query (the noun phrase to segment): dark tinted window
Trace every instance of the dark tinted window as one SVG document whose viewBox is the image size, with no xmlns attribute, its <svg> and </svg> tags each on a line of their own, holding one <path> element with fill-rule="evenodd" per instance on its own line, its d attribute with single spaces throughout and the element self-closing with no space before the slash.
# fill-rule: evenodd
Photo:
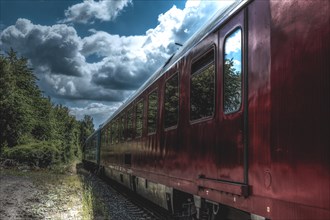
<svg viewBox="0 0 330 220">
<path fill-rule="evenodd" d="M 116 136 L 115 138 L 116 134 L 117 127 L 115 121 L 112 121 L 111 126 L 111 136 L 110 134 L 111 140 L 111 144 L 115 144 L 116 142 Z"/>
<path fill-rule="evenodd" d="M 105 134 L 106 133 L 105 130 L 102 130 L 101 133 L 101 145 L 102 147 L 105 146 L 106 143 L 104 142 L 106 141 Z"/>
<path fill-rule="evenodd" d="M 133 124 L 133 114 L 134 110 L 132 106 L 127 112 L 127 128 L 125 134 L 126 138 L 129 139 L 133 138 L 134 131 Z"/>
<path fill-rule="evenodd" d="M 108 136 L 107 134 L 108 140 L 108 144 L 111 144 L 111 126 L 112 125 L 108 124 L 108 129 L 107 127 Z"/>
<path fill-rule="evenodd" d="M 125 139 L 124 130 L 125 132 L 125 114 L 122 114 L 121 118 L 120 116 L 120 142 L 123 142 Z"/>
<path fill-rule="evenodd" d="M 113 121 L 111 127 L 111 143 L 114 144 L 118 143 L 118 119 L 114 120 Z"/>
<path fill-rule="evenodd" d="M 242 75 L 242 68 L 241 64 L 242 62 L 242 58 L 241 29 L 237 29 L 232 33 L 228 36 L 226 38 L 224 46 L 224 80 L 223 91 L 224 105 L 223 103 L 224 109 L 224 113 L 229 113 L 234 112 L 240 109 L 241 103 L 241 97 Z"/>
<path fill-rule="evenodd" d="M 178 76 L 178 75 L 177 73 L 167 81 L 165 85 L 165 101 L 164 105 L 165 111 L 165 117 L 164 121 L 165 125 L 164 124 L 165 128 L 171 127 L 177 125 L 178 118 L 179 98 Z"/>
<path fill-rule="evenodd" d="M 157 126 L 157 119 L 158 99 L 158 95 L 157 91 L 151 92 L 148 98 L 148 133 L 152 133 L 156 132 Z"/>
<path fill-rule="evenodd" d="M 140 137 L 142 136 L 143 126 L 143 100 L 141 100 L 137 103 L 136 108 L 136 137 Z"/>
<path fill-rule="evenodd" d="M 214 54 L 214 50 L 212 50 L 192 65 L 192 72 L 190 84 L 190 119 L 194 120 L 206 117 L 212 116 L 214 112 L 215 83 L 215 73 Z"/>
<path fill-rule="evenodd" d="M 105 127 L 105 133 L 104 131 L 105 135 L 105 141 L 106 147 L 109 143 L 109 135 L 110 135 L 108 131 L 109 129 L 109 125 Z"/>
</svg>

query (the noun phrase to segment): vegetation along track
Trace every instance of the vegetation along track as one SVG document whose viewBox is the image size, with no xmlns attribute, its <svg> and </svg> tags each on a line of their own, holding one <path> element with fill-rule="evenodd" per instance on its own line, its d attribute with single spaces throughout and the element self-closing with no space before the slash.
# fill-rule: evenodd
<svg viewBox="0 0 330 220">
<path fill-rule="evenodd" d="M 92 173 L 83 175 L 90 180 L 86 182 L 91 182 L 90 186 L 93 190 L 94 195 L 99 198 L 104 205 L 108 213 L 110 219 L 112 220 L 133 219 L 131 220 L 142 219 L 140 220 L 150 219 L 154 220 L 156 219 L 165 220 L 173 219 L 169 213 L 165 210 L 161 208 L 147 200 L 133 193 L 125 187 L 107 178 L 103 177 L 101 178 L 96 175 Z M 88 171 L 80 168 L 78 172 L 83 172 L 87 173 Z"/>
</svg>

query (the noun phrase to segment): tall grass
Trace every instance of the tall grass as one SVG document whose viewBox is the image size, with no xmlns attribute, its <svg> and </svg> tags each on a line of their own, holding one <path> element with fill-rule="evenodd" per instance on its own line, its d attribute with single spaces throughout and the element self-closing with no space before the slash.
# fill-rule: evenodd
<svg viewBox="0 0 330 220">
<path fill-rule="evenodd" d="M 83 218 L 84 220 L 99 219 L 105 219 L 109 220 L 110 219 L 109 214 L 104 203 L 95 195 L 93 187 L 87 183 L 87 185 L 85 182 L 83 193 Z"/>
</svg>

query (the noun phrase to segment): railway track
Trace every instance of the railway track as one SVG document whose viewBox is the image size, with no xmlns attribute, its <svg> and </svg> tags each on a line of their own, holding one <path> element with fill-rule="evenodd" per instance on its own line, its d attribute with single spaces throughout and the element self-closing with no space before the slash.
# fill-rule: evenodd
<svg viewBox="0 0 330 220">
<path fill-rule="evenodd" d="M 136 218 L 137 219 L 154 219 L 169 220 L 174 218 L 168 212 L 168 211 L 158 206 L 146 199 L 134 193 L 127 188 L 112 180 L 105 177 L 100 178 L 105 182 L 111 187 L 118 193 L 125 197 L 127 200 L 127 205 L 128 211 L 132 213 Z"/>
<path fill-rule="evenodd" d="M 168 211 L 154 204 L 142 197 L 134 193 L 125 187 L 114 181 L 105 177 L 100 177 L 93 173 L 86 173 L 89 171 L 83 170 L 78 171 L 81 173 L 83 172 L 85 177 L 89 183 L 90 183 L 96 194 L 104 204 L 109 213 L 111 220 L 120 220 L 124 219 L 141 220 L 169 220 L 174 219 Z"/>
</svg>

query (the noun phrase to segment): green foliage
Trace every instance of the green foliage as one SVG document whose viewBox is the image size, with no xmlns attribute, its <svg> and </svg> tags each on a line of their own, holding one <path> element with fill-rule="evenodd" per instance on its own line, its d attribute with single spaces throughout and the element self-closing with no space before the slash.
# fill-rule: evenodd
<svg viewBox="0 0 330 220">
<path fill-rule="evenodd" d="M 97 197 L 99 197 L 91 185 L 87 183 L 86 182 L 83 186 L 84 190 L 83 189 L 83 194 L 82 201 L 83 211 L 82 216 L 83 214 L 83 220 L 96 219 L 110 219 L 109 213 L 107 209 L 107 208 L 102 200 Z"/>
<path fill-rule="evenodd" d="M 56 144 L 48 142 L 39 142 L 37 143 L 29 144 L 18 146 L 11 148 L 5 148 L 2 153 L 2 157 L 12 159 L 20 163 L 41 167 L 48 167 L 57 163 L 60 162 L 60 152 L 58 148 L 57 150 Z"/>
<path fill-rule="evenodd" d="M 94 128 L 93 119 L 91 116 L 87 115 L 86 114 L 81 122 L 80 120 L 80 144 L 82 147 L 88 137 L 94 132 Z"/>
<path fill-rule="evenodd" d="M 215 95 L 215 65 L 213 61 L 212 63 L 205 67 L 199 72 L 193 74 L 191 78 L 190 91 L 190 119 L 195 120 L 200 118 L 207 117 L 212 115 L 214 111 L 215 101 L 214 99 Z"/>
<path fill-rule="evenodd" d="M 0 85 L 1 83 L 0 92 L 0 128 L 1 132 L 0 137 L 0 146 L 6 145 L 11 147 L 19 143 L 19 139 L 22 134 L 30 133 L 35 123 L 34 112 L 34 103 L 35 97 L 39 97 L 42 95 L 36 85 L 36 78 L 33 74 L 31 69 L 27 67 L 27 60 L 23 58 L 17 58 L 16 53 L 11 49 L 7 57 L 0 55 Z"/>
<path fill-rule="evenodd" d="M 136 108 L 136 121 L 135 119 L 136 127 L 136 137 L 140 137 L 142 135 L 143 125 L 143 109 L 144 107 L 143 100 L 141 100 L 137 103 Z"/>
<path fill-rule="evenodd" d="M 30 162 L 36 165 L 42 165 L 52 163 L 57 160 L 61 162 L 66 163 L 76 158 L 81 157 L 81 147 L 86 139 L 94 130 L 93 119 L 89 116 L 85 116 L 81 122 L 76 120 L 70 113 L 69 108 L 59 105 L 54 105 L 49 98 L 44 97 L 37 85 L 37 79 L 33 73 L 32 69 L 28 68 L 28 61 L 24 58 L 19 58 L 12 49 L 7 55 L 0 54 L 0 154 L 4 147 L 12 148 L 3 152 L 2 157 L 7 156 L 13 159 L 26 162 Z M 31 157 L 31 162 L 27 157 Z M 52 157 L 56 154 L 56 158 Z"/>
<path fill-rule="evenodd" d="M 173 126 L 177 124 L 178 117 L 179 103 L 179 96 L 178 77 L 178 73 L 176 73 L 173 77 L 166 82 L 165 89 L 165 104 L 164 102 L 165 114 L 164 118 L 165 128 L 167 128 Z"/>
<path fill-rule="evenodd" d="M 148 133 L 151 133 L 156 131 L 157 127 L 157 116 L 158 98 L 158 94 L 156 90 L 149 95 L 148 104 L 148 114 L 147 121 Z"/>
<path fill-rule="evenodd" d="M 242 82 L 241 76 L 241 72 L 236 70 L 234 67 L 234 63 L 233 58 L 229 59 L 225 59 L 224 70 L 224 112 L 226 113 L 230 112 L 235 111 L 240 108 L 241 100 L 241 80 Z"/>
</svg>

